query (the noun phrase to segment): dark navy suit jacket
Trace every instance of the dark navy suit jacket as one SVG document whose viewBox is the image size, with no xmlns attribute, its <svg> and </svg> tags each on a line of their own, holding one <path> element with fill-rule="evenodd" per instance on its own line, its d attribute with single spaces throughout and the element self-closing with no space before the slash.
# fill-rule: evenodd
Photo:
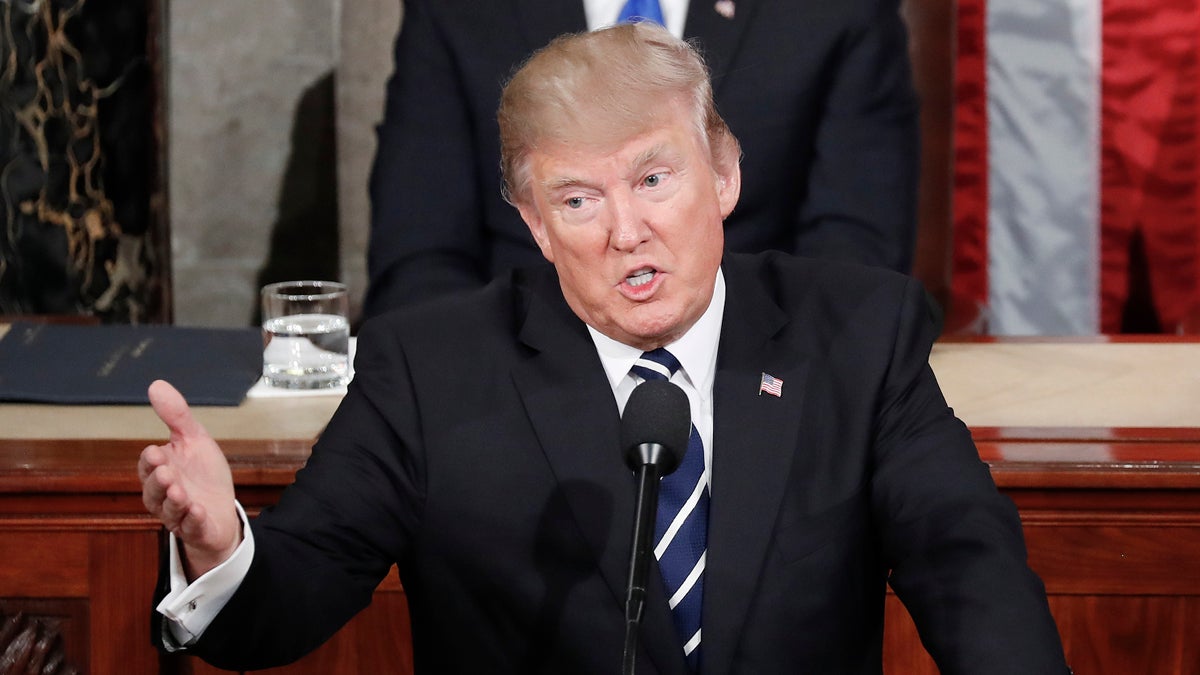
<svg viewBox="0 0 1200 675">
<path fill-rule="evenodd" d="M 613 674 L 620 670 L 624 632 L 624 600 L 636 487 L 620 451 L 618 409 L 592 340 L 563 300 L 553 268 L 547 266 L 495 282 L 481 291 L 366 321 L 359 336 L 355 380 L 308 462 L 277 506 L 252 521 L 258 548 L 248 577 L 194 649 L 226 668 L 260 668 L 298 657 L 321 642 L 369 602 L 377 584 L 397 562 L 410 607 L 418 673 Z M 891 271 L 771 254 L 728 254 L 723 262 L 727 294 L 714 383 L 713 475 L 703 618 L 704 674 L 880 673 L 885 590 L 889 582 L 910 613 L 942 673 L 1024 675 L 1067 672 L 1041 582 L 1027 566 L 1020 522 L 1013 504 L 998 492 L 965 427 L 947 407 L 927 360 L 936 331 L 920 284 Z M 682 675 L 686 667 L 656 566 L 652 561 L 637 672 Z M 781 397 L 758 394 L 763 372 L 783 380 Z"/>
</svg>

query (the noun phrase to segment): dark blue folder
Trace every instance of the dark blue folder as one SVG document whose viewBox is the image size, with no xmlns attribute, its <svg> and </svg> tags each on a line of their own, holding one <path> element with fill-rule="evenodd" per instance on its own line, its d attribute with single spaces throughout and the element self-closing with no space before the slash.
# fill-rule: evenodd
<svg viewBox="0 0 1200 675">
<path fill-rule="evenodd" d="M 262 373 L 262 338 L 259 328 L 226 329 L 170 326 L 95 325 L 91 326 L 16 322 L 0 341 L 0 400 L 64 404 L 125 404 L 148 403 L 147 386 L 156 379 L 166 380 L 176 387 L 192 405 L 238 405 Z"/>
</svg>

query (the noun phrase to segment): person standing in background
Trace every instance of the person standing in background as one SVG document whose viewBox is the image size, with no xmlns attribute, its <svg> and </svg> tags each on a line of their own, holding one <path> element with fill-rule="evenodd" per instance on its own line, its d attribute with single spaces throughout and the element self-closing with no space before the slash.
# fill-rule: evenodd
<svg viewBox="0 0 1200 675">
<path fill-rule="evenodd" d="M 774 249 L 804 256 L 848 260 L 910 273 L 915 241 L 919 151 L 918 110 L 898 0 L 717 0 L 660 0 L 658 10 L 667 29 L 696 43 L 712 69 L 717 106 L 742 144 L 747 189 L 724 227 L 727 250 L 745 252 Z M 626 0 L 475 2 L 468 0 L 406 0 L 370 184 L 372 218 L 368 260 L 369 283 L 364 311 L 367 316 L 446 293 L 478 287 L 508 269 L 539 262 L 542 257 L 523 222 L 502 196 L 495 112 L 503 84 L 529 53 L 559 34 L 597 28 L 619 21 Z"/>
</svg>

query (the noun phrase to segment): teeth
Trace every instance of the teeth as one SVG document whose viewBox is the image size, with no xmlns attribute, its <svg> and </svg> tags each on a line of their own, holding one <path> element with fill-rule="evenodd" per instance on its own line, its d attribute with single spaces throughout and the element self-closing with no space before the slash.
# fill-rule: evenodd
<svg viewBox="0 0 1200 675">
<path fill-rule="evenodd" d="M 630 286 L 639 287 L 648 283 L 652 280 L 655 274 L 654 270 L 645 270 L 629 276 L 627 280 Z"/>
</svg>

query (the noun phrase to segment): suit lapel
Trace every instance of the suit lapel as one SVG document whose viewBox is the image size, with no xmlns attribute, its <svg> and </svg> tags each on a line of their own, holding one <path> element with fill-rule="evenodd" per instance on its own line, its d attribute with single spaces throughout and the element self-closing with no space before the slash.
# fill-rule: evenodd
<svg viewBox="0 0 1200 675">
<path fill-rule="evenodd" d="M 704 672 L 728 672 L 771 537 L 793 458 L 801 446 L 798 439 L 805 397 L 804 384 L 810 361 L 775 337 L 789 320 L 766 292 L 765 287 L 727 257 L 724 269 L 728 287 L 714 390 L 714 427 L 713 471 L 703 616 Z M 763 372 L 785 381 L 780 397 L 758 393 Z"/>
<path fill-rule="evenodd" d="M 625 465 L 619 448 L 620 418 L 611 389 L 586 328 L 563 301 L 554 276 L 549 274 L 536 278 L 520 291 L 525 303 L 524 320 L 518 329 L 520 341 L 532 349 L 531 356 L 513 370 L 514 382 L 542 448 L 580 530 L 594 552 L 601 575 L 613 593 L 613 600 L 622 616 L 624 609 L 636 487 L 633 474 Z M 662 673 L 684 673 L 684 663 L 657 566 L 652 560 L 640 643 Z"/>
<path fill-rule="evenodd" d="M 714 91 L 719 93 L 725 75 L 729 70 L 745 33 L 752 13 L 756 10 L 760 0 L 731 0 L 734 11 L 733 18 L 727 18 L 716 10 L 716 0 L 691 0 L 689 6 L 684 28 L 685 37 L 699 39 L 701 50 L 713 74 Z"/>
</svg>

